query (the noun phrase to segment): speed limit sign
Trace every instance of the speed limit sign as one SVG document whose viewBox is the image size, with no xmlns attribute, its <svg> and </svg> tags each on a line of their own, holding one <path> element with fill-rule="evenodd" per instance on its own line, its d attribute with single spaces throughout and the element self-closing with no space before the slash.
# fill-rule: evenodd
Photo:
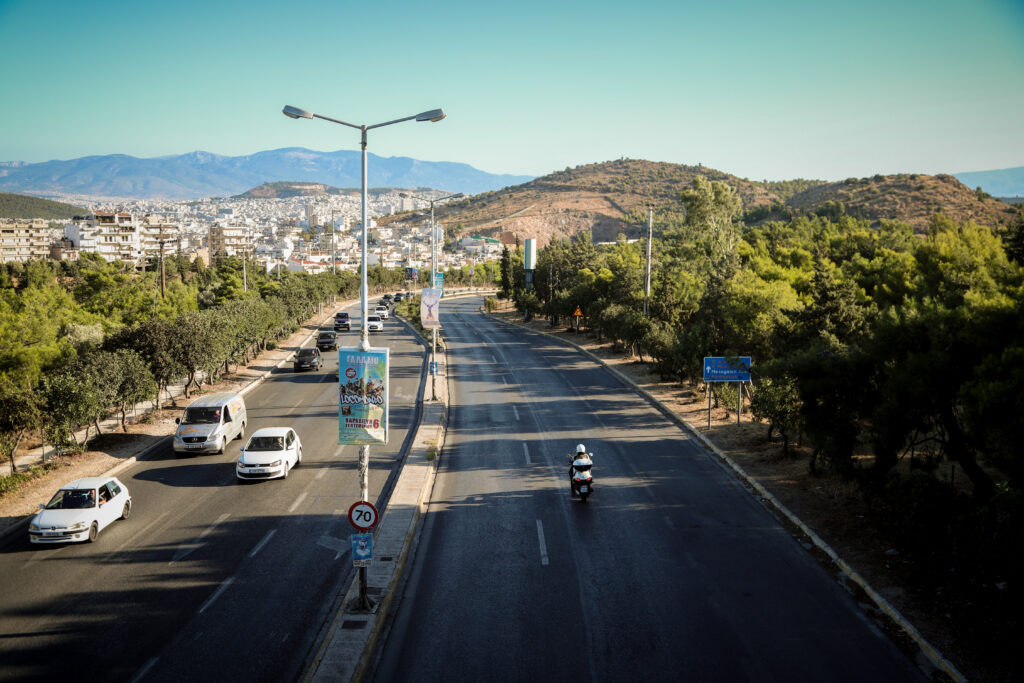
<svg viewBox="0 0 1024 683">
<path fill-rule="evenodd" d="M 353 527 L 365 531 L 372 529 L 378 523 L 379 514 L 375 506 L 371 503 L 367 501 L 358 501 L 351 506 L 348 512 L 348 518 Z"/>
</svg>

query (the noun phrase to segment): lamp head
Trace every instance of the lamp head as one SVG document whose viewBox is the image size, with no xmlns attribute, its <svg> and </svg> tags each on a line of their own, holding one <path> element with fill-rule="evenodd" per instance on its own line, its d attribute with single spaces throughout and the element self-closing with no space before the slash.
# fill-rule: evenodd
<svg viewBox="0 0 1024 683">
<path fill-rule="evenodd" d="M 302 118 L 311 119 L 313 118 L 313 113 L 287 104 L 282 110 L 285 115 L 291 118 L 296 119 Z"/>
<path fill-rule="evenodd" d="M 415 117 L 418 122 L 426 121 L 435 122 L 444 119 L 446 115 L 442 109 L 437 109 L 428 111 L 419 114 Z"/>
</svg>

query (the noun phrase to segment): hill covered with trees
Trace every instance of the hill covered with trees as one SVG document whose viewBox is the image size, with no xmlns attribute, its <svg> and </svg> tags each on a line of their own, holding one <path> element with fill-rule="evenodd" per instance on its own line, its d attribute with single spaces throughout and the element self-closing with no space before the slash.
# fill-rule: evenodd
<svg viewBox="0 0 1024 683">
<path fill-rule="evenodd" d="M 87 209 L 59 202 L 18 194 L 0 193 L 0 218 L 21 219 L 30 219 L 34 218 L 52 220 L 69 219 L 77 215 L 82 215 L 89 213 Z"/>
</svg>

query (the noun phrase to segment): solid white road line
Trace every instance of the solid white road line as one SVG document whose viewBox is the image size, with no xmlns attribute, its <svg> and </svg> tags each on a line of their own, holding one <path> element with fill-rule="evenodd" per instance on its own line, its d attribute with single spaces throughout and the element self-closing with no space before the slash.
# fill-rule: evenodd
<svg viewBox="0 0 1024 683">
<path fill-rule="evenodd" d="M 538 519 L 536 522 L 539 541 L 541 560 L 541 564 L 545 566 L 549 564 L 544 535 L 542 522 Z"/>
<path fill-rule="evenodd" d="M 518 422 L 520 419 L 520 417 L 517 409 L 513 404 L 512 408 L 515 415 L 515 418 Z"/>
<path fill-rule="evenodd" d="M 527 464 L 531 464 L 531 461 L 529 451 L 527 444 L 524 441 L 522 444 L 525 456 L 526 465 Z"/>
<path fill-rule="evenodd" d="M 276 532 L 276 529 L 271 529 L 263 538 L 254 548 L 249 554 L 248 557 L 252 558 L 263 548 L 270 539 Z"/>
<path fill-rule="evenodd" d="M 295 512 L 294 511 L 306 497 L 307 493 L 303 491 L 298 497 L 292 505 L 288 510 L 289 513 Z"/>
<path fill-rule="evenodd" d="M 233 582 L 235 577 L 228 577 L 220 586 L 208 600 L 203 605 L 197 612 L 199 614 L 203 613 Z"/>
</svg>

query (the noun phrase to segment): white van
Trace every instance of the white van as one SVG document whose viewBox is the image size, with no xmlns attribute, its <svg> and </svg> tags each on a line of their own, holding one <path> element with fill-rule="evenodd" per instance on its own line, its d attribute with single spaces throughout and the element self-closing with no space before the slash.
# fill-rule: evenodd
<svg viewBox="0 0 1024 683">
<path fill-rule="evenodd" d="M 237 393 L 214 393 L 196 399 L 185 410 L 182 417 L 175 420 L 178 425 L 174 438 L 173 446 L 175 453 L 223 453 L 229 440 L 244 437 L 247 418 L 245 402 L 243 396 Z"/>
</svg>

